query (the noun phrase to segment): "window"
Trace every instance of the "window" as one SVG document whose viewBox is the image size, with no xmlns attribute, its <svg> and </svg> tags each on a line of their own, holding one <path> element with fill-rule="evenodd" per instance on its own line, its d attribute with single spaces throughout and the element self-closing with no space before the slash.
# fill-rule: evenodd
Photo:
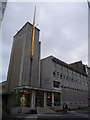
<svg viewBox="0 0 90 120">
<path fill-rule="evenodd" d="M 47 106 L 52 106 L 52 93 L 51 92 L 47 92 Z"/>
<path fill-rule="evenodd" d="M 60 106 L 60 93 L 54 93 L 54 106 Z"/>
<path fill-rule="evenodd" d="M 17 107 L 18 107 L 23 103 L 21 101 L 22 97 L 26 98 L 25 99 L 24 105 L 27 107 L 30 107 L 31 102 L 30 104 L 31 92 L 31 90 L 27 89 L 16 89 L 15 100 L 14 106 Z M 25 96 L 23 96 L 23 95 L 24 95 Z"/>
<path fill-rule="evenodd" d="M 58 71 L 60 67 L 58 63 L 57 66 Z"/>
<path fill-rule="evenodd" d="M 43 107 L 44 103 L 44 92 L 42 91 L 36 91 L 36 97 L 35 102 L 36 100 L 35 105 L 37 107 Z"/>
<path fill-rule="evenodd" d="M 56 68 L 56 62 L 53 62 L 54 67 Z"/>
<path fill-rule="evenodd" d="M 65 79 L 65 76 L 62 77 Z"/>
<path fill-rule="evenodd" d="M 56 81 L 53 81 L 53 86 L 56 88 L 60 88 L 60 82 Z"/>
<path fill-rule="evenodd" d="M 63 71 L 63 66 L 61 66 L 61 70 Z"/>
<path fill-rule="evenodd" d="M 62 78 L 62 74 L 60 74 L 61 80 Z"/>
<path fill-rule="evenodd" d="M 56 76 L 56 72 L 53 72 L 53 76 L 55 77 Z"/>
</svg>

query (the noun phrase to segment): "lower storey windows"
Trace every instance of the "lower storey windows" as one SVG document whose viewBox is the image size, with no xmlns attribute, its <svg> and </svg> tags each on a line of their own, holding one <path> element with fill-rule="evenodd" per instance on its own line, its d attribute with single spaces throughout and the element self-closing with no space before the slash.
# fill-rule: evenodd
<svg viewBox="0 0 90 120">
<path fill-rule="evenodd" d="M 15 102 L 14 106 L 19 107 L 20 106 L 29 107 L 33 108 L 31 107 L 38 107 L 53 106 L 60 106 L 60 92 L 51 92 L 47 91 L 46 93 L 46 91 L 36 90 L 30 90 L 24 89 L 26 90 L 17 90 L 15 96 L 15 101 L 13 102 Z"/>
<path fill-rule="evenodd" d="M 44 92 L 42 91 L 36 91 L 36 95 L 35 98 L 36 96 L 35 101 L 35 106 L 38 107 L 43 107 L 44 105 Z"/>
<path fill-rule="evenodd" d="M 54 93 L 54 106 L 60 106 L 60 93 Z"/>
<path fill-rule="evenodd" d="M 19 90 L 20 89 L 16 90 L 16 93 L 14 97 L 15 97 L 14 102 L 14 106 L 18 107 L 19 106 L 24 106 L 29 107 L 30 106 L 31 92 L 29 89 L 21 89 Z"/>
<path fill-rule="evenodd" d="M 52 93 L 51 92 L 47 92 L 47 99 L 46 97 L 47 102 L 47 106 L 52 106 Z"/>
</svg>

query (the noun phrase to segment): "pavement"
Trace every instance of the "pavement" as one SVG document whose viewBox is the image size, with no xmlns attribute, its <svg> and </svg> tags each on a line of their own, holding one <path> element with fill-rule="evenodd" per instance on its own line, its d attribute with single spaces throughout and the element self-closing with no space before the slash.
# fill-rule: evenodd
<svg viewBox="0 0 90 120">
<path fill-rule="evenodd" d="M 76 110 L 72 111 L 68 111 L 67 113 L 63 112 L 59 112 L 46 114 L 29 114 L 25 115 L 21 116 L 23 115 L 15 116 L 16 117 L 11 116 L 6 118 L 1 119 L 4 120 L 89 120 L 90 118 L 89 113 L 90 115 L 90 111 L 88 110 Z"/>
</svg>

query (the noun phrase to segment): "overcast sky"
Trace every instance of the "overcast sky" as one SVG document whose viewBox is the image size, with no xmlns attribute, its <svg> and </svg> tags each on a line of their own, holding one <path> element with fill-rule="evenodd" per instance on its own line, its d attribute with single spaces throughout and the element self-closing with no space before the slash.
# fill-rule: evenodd
<svg viewBox="0 0 90 120">
<path fill-rule="evenodd" d="M 23 2 L 18 3 L 12 2 L 8 2 L 3 21 L 2 28 L 2 62 L 3 60 L 2 69 L 2 77 L 0 73 L 0 81 L 2 80 L 6 80 L 8 68 L 10 57 L 11 50 L 13 39 L 13 37 L 22 26 L 28 21 L 32 24 L 33 18 L 34 7 L 36 4 L 36 24 L 38 24 L 38 26 L 37 26 L 40 30 L 41 51 L 41 58 L 46 57 L 50 55 L 52 55 L 66 62 L 67 63 L 71 63 L 82 60 L 84 64 L 88 64 L 88 10 L 87 3 L 85 2 L 72 2 L 46 3 L 35 3 L 27 2 L 23 3 Z M 0 70 L 1 72 L 1 67 Z"/>
</svg>

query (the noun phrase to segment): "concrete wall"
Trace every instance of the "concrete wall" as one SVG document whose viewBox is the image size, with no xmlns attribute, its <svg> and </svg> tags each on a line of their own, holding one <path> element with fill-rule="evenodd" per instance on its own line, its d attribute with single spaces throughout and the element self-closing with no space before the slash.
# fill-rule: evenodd
<svg viewBox="0 0 90 120">
<path fill-rule="evenodd" d="M 40 55 L 40 50 L 39 52 L 40 47 L 39 40 L 39 30 L 36 29 L 35 32 L 35 43 L 34 50 L 34 54 L 32 62 L 32 66 L 31 70 L 30 72 L 31 63 L 30 57 L 31 47 L 31 41 L 32 27 L 29 23 L 27 26 L 28 27 L 27 32 L 27 36 L 25 45 L 24 54 L 22 67 L 21 71 L 22 69 L 21 73 L 22 75 L 20 76 L 22 76 L 20 85 L 28 85 L 38 87 L 40 86 L 40 82 L 39 75 L 40 74 L 39 69 Z M 31 81 L 30 78 L 30 73 L 31 71 Z"/>
<path fill-rule="evenodd" d="M 12 108 L 15 104 L 15 95 L 13 94 L 9 94 L 7 100 L 7 105 L 6 105 L 9 109 Z"/>
<path fill-rule="evenodd" d="M 61 74 L 62 72 L 62 76 L 63 76 L 61 80 L 60 76 L 54 77 L 54 79 L 58 79 L 60 81 L 61 85 L 61 96 L 62 94 L 61 99 L 61 103 L 64 104 L 62 103 L 67 103 L 69 107 L 70 105 L 70 107 L 72 106 L 76 107 L 85 105 L 89 104 L 87 103 L 88 93 L 88 88 L 87 81 L 87 77 L 79 74 L 79 73 L 69 69 L 61 65 L 60 64 L 60 68 L 59 65 L 56 65 L 56 67 L 57 67 L 55 71 L 60 73 Z M 68 80 L 67 78 L 68 76 Z"/>
<path fill-rule="evenodd" d="M 41 62 L 41 72 L 40 76 L 41 82 L 41 87 L 44 88 L 49 89 L 53 89 L 52 76 L 52 66 L 53 68 L 51 58 L 53 57 L 47 57 L 49 58 L 42 59 Z"/>
<path fill-rule="evenodd" d="M 23 52 L 23 47 L 25 43 L 27 32 L 26 34 L 27 26 L 28 25 L 24 26 L 24 27 L 13 39 L 13 44 L 11 54 L 10 62 L 8 71 L 7 82 L 8 87 L 7 85 L 8 92 L 10 92 L 15 91 L 13 89 L 17 86 L 19 86 L 20 72 L 21 68 L 21 64 Z"/>
<path fill-rule="evenodd" d="M 15 87 L 24 85 L 31 86 L 39 87 L 40 85 L 40 78 L 39 80 L 40 74 L 40 70 L 38 69 L 40 69 L 39 65 L 40 61 L 40 51 L 39 36 L 39 32 L 40 30 L 36 28 L 35 31 L 35 41 L 34 54 L 32 64 L 32 68 L 30 72 L 30 70 L 31 64 L 30 58 L 31 46 L 31 40 L 32 30 L 32 26 L 31 24 L 27 22 L 14 37 L 13 42 L 13 44 L 12 49 L 10 62 L 8 71 L 7 82 L 7 88 L 8 92 L 13 92 Z M 31 75 L 32 74 L 30 79 L 30 73 L 31 71 Z"/>
<path fill-rule="evenodd" d="M 44 59 L 41 62 L 41 77 L 42 87 L 47 88 L 49 88 L 50 90 L 51 86 L 53 90 L 54 89 L 53 85 L 53 81 L 59 81 L 60 83 L 60 88 L 57 89 L 61 90 L 61 103 L 63 106 L 63 103 L 67 103 L 69 107 L 77 108 L 84 105 L 88 105 L 88 83 L 87 83 L 88 81 L 87 76 L 81 74 L 69 68 L 64 66 L 65 65 L 59 64 L 58 64 L 52 61 L 52 57 L 48 57 Z M 45 78 L 49 78 L 48 83 L 50 80 L 50 84 L 48 84 L 46 83 L 47 79 Z M 54 77 L 53 72 L 56 72 L 56 74 Z M 60 75 L 62 74 L 62 79 Z"/>
</svg>

